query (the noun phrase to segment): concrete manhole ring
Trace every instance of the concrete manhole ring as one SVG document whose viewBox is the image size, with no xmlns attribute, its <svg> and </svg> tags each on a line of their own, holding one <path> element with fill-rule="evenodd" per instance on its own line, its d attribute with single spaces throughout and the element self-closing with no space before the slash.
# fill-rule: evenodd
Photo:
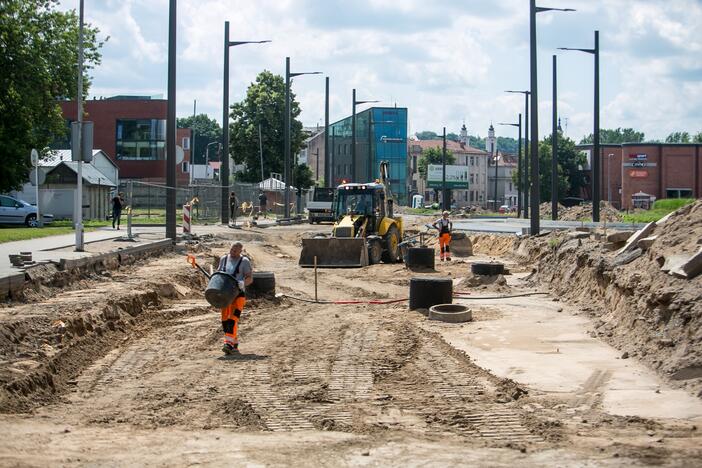
<svg viewBox="0 0 702 468">
<path fill-rule="evenodd" d="M 472 311 L 466 306 L 458 304 L 438 304 L 430 307 L 428 316 L 430 320 L 437 320 L 449 323 L 460 323 L 470 321 L 472 320 Z"/>
</svg>

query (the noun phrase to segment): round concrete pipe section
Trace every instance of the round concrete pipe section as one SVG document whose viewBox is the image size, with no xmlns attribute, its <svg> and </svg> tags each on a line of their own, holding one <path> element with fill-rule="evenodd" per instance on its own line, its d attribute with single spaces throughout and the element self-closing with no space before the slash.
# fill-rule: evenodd
<svg viewBox="0 0 702 468">
<path fill-rule="evenodd" d="M 496 262 L 477 262 L 471 264 L 471 272 L 476 275 L 495 276 L 504 273 L 504 264 Z"/>
<path fill-rule="evenodd" d="M 466 306 L 459 304 L 438 304 L 440 305 L 435 305 L 429 308 L 429 313 L 428 318 L 431 320 L 437 320 L 449 323 L 460 323 L 470 321 L 472 320 L 472 311 Z"/>
<path fill-rule="evenodd" d="M 427 247 L 412 247 L 407 250 L 407 254 L 404 260 L 408 268 L 427 268 L 434 269 L 435 263 L 434 264 L 435 253 L 433 248 Z"/>
<path fill-rule="evenodd" d="M 252 273 L 253 282 L 249 286 L 247 292 L 251 292 L 252 296 L 275 296 L 275 277 L 274 272 L 262 271 Z"/>
<path fill-rule="evenodd" d="M 410 278 L 409 306 L 410 310 L 423 309 L 428 309 L 434 305 L 443 304 L 450 304 L 452 301 L 452 295 L 453 283 L 451 278 L 419 277 Z"/>
</svg>

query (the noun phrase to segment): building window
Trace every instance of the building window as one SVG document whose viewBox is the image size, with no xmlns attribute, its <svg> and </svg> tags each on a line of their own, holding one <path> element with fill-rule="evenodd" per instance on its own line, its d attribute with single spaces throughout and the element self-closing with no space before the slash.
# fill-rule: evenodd
<svg viewBox="0 0 702 468">
<path fill-rule="evenodd" d="M 116 121 L 116 149 L 117 159 L 124 160 L 161 160 L 165 159 L 165 143 L 166 121 L 158 119 L 124 119 Z"/>
<path fill-rule="evenodd" d="M 692 189 L 684 189 L 676 188 L 670 189 L 670 188 L 666 190 L 666 198 L 692 198 Z"/>
<path fill-rule="evenodd" d="M 512 182 L 509 182 L 509 191 L 511 192 L 513 189 Z"/>
</svg>

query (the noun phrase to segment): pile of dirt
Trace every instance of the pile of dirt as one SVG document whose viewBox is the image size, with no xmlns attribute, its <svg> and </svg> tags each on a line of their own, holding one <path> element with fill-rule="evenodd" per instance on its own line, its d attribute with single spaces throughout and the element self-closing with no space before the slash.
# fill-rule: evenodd
<svg viewBox="0 0 702 468">
<path fill-rule="evenodd" d="M 564 221 L 588 221 L 592 220 L 592 203 L 583 203 L 585 204 L 570 207 L 566 207 L 560 204 L 558 206 L 558 219 Z M 602 202 L 600 212 L 600 220 L 608 222 L 618 222 L 622 221 L 622 214 L 608 202 Z M 550 202 L 545 202 L 540 205 L 540 215 L 542 219 L 550 219 L 552 212 Z"/>
<path fill-rule="evenodd" d="M 510 235 L 487 234 L 472 235 L 470 237 L 474 254 L 494 256 L 502 256 L 512 251 L 515 245 L 516 236 Z"/>
<path fill-rule="evenodd" d="M 636 357 L 683 387 L 702 397 L 702 275 L 689 279 L 674 277 L 660 269 L 667 259 L 679 255 L 691 256 L 699 250 L 702 243 L 702 199 L 673 213 L 667 220 L 658 223 L 648 236 L 657 236 L 646 250 L 637 247 L 624 254 L 612 249 L 601 240 L 582 238 L 566 233 L 553 233 L 540 237 L 524 238 L 516 244 L 516 254 L 521 260 L 531 259 L 537 265 L 533 279 L 547 283 L 556 295 L 582 304 L 581 308 L 591 313 L 596 319 L 592 335 L 602 337 L 623 351 L 623 358 Z"/>
<path fill-rule="evenodd" d="M 467 276 L 457 281 L 453 288 L 457 291 L 462 291 L 468 289 L 474 289 L 487 290 L 497 292 L 506 292 L 510 289 L 504 276 L 502 275 L 494 275 L 490 276 L 486 275 L 475 275 L 469 272 Z"/>
</svg>

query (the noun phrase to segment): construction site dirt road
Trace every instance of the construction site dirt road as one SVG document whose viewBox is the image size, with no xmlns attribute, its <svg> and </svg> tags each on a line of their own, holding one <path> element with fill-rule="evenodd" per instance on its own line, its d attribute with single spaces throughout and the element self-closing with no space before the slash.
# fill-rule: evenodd
<svg viewBox="0 0 702 468">
<path fill-rule="evenodd" d="M 21 300 L 0 307 L 0 466 L 160 465 L 231 464 L 286 466 L 394 465 L 545 466 L 699 465 L 702 460 L 702 402 L 688 391 L 675 387 L 635 359 L 621 360 L 616 350 L 588 333 L 593 325 L 579 307 L 545 294 L 507 297 L 546 291 L 526 278 L 531 268 L 507 262 L 513 273 L 504 281 L 480 285 L 469 281 L 470 262 L 506 250 L 496 243 L 469 259 L 438 265 L 432 275 L 453 277 L 455 286 L 470 293 L 465 301 L 473 309 L 474 321 L 462 324 L 431 322 L 402 302 L 375 305 L 365 302 L 407 298 L 410 278 L 417 275 L 400 264 L 380 264 L 358 269 L 324 269 L 318 273 L 318 295 L 326 301 L 355 300 L 355 304 L 310 303 L 315 293 L 314 270 L 299 268 L 300 240 L 311 229 L 324 232 L 328 227 L 289 226 L 265 229 L 243 229 L 148 260 L 55 285 L 38 285 Z M 247 303 L 241 325 L 241 356 L 222 356 L 220 314 L 203 300 L 204 277 L 184 260 L 189 251 L 205 266 L 226 252 L 232 239 L 242 240 L 256 270 L 275 272 L 278 297 L 254 298 Z"/>
</svg>

